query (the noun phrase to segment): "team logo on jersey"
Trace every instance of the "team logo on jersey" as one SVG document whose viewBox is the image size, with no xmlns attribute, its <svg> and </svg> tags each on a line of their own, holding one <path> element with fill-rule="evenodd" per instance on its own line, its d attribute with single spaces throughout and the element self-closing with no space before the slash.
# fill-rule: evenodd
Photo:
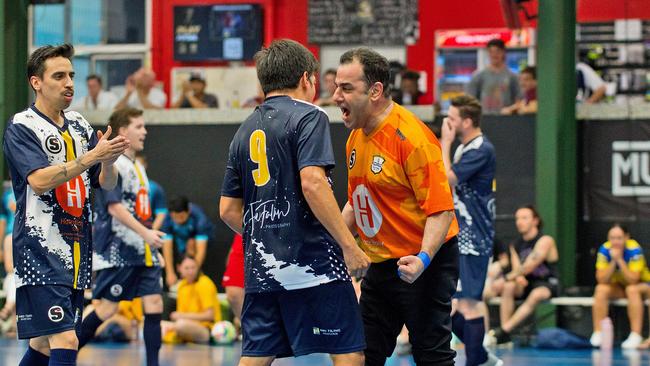
<svg viewBox="0 0 650 366">
<path fill-rule="evenodd" d="M 81 176 L 76 176 L 76 177 L 58 186 L 55 190 L 57 201 L 64 211 L 73 216 L 77 217 L 81 217 L 83 212 L 83 208 L 85 204 L 86 196 L 86 189 L 85 184 Z"/>
<path fill-rule="evenodd" d="M 384 162 L 385 164 L 385 159 L 378 155 L 374 155 L 373 158 L 371 166 L 371 171 L 375 174 L 379 174 L 382 170 Z"/>
<path fill-rule="evenodd" d="M 62 143 L 57 136 L 53 135 L 51 135 L 46 138 L 45 143 L 46 149 L 50 152 L 54 154 L 58 154 L 62 151 L 63 145 Z"/>
<path fill-rule="evenodd" d="M 53 306 L 49 308 L 48 313 L 48 318 L 53 322 L 60 322 L 64 317 L 64 312 L 61 306 Z"/>
<path fill-rule="evenodd" d="M 355 219 L 357 225 L 368 238 L 374 237 L 380 230 L 382 224 L 383 218 L 373 199 L 365 185 L 361 184 L 355 188 L 352 197 Z"/>
<path fill-rule="evenodd" d="M 349 162 L 349 167 L 350 171 L 354 166 L 356 161 L 356 149 L 353 149 L 350 155 Z"/>
<path fill-rule="evenodd" d="M 122 286 L 118 284 L 114 284 L 116 285 L 111 286 L 110 291 L 111 295 L 112 295 L 115 297 L 119 296 L 122 294 L 123 290 Z"/>
<path fill-rule="evenodd" d="M 152 215 L 150 202 L 148 192 L 145 188 L 140 188 L 136 196 L 135 209 L 137 217 L 141 220 L 144 221 L 148 220 Z"/>
</svg>

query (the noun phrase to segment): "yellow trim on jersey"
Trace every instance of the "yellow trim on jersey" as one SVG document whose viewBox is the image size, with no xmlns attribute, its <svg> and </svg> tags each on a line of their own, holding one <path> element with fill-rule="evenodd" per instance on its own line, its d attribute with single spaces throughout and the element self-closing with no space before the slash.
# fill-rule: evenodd
<svg viewBox="0 0 650 366">
<path fill-rule="evenodd" d="M 152 252 L 150 246 L 147 242 L 144 242 L 145 250 L 145 266 L 149 267 L 153 266 Z M 138 163 L 134 163 L 134 166 L 139 182 L 141 188 L 145 188 L 146 186 L 142 173 L 139 168 L 137 164 Z"/>
<path fill-rule="evenodd" d="M 78 279 L 81 256 L 80 249 L 80 244 L 77 240 L 73 244 L 73 269 L 74 273 L 73 284 L 73 288 L 77 290 L 78 283 Z M 60 133 L 64 141 L 66 152 L 66 162 L 72 161 L 76 159 L 76 156 L 74 146 L 74 142 L 68 130 L 66 130 Z"/>
<path fill-rule="evenodd" d="M 80 249 L 80 243 L 76 240 L 73 245 L 73 260 L 74 276 L 73 289 L 77 289 L 78 282 L 78 278 L 80 263 L 81 256 Z"/>
<path fill-rule="evenodd" d="M 61 132 L 61 135 L 65 143 L 66 153 L 66 161 L 71 161 L 77 158 L 74 149 L 74 143 L 72 138 L 68 130 L 65 131 Z"/>
</svg>

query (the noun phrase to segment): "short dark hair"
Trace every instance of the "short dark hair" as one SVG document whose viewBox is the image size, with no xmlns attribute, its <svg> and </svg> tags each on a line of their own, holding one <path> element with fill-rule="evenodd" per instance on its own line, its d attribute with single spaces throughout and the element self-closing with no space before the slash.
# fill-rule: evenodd
<svg viewBox="0 0 650 366">
<path fill-rule="evenodd" d="M 168 208 L 170 212 L 176 212 L 174 213 L 189 211 L 189 200 L 184 196 L 176 196 L 172 198 L 171 198 L 168 205 Z"/>
<path fill-rule="evenodd" d="M 405 70 L 402 74 L 401 78 L 403 79 L 401 80 L 409 80 L 418 81 L 420 77 L 420 75 L 418 72 L 411 70 Z"/>
<path fill-rule="evenodd" d="M 136 118 L 144 115 L 142 110 L 130 107 L 126 107 L 121 109 L 116 110 L 110 115 L 109 120 L 109 126 L 113 129 L 113 134 L 110 138 L 117 136 L 120 128 L 124 127 L 128 127 L 131 122 L 131 118 Z"/>
<path fill-rule="evenodd" d="M 482 110 L 480 102 L 474 97 L 470 95 L 464 94 L 453 98 L 451 101 L 451 105 L 459 109 L 460 116 L 464 119 L 469 117 L 472 121 L 474 127 L 480 127 L 480 122 Z"/>
<path fill-rule="evenodd" d="M 386 98 L 390 96 L 390 68 L 388 60 L 382 55 L 368 47 L 360 47 L 346 51 L 340 58 L 340 64 L 345 64 L 352 63 L 355 59 L 362 65 L 366 84 L 368 88 L 376 82 L 380 82 L 383 86 L 384 89 L 383 94 Z"/>
<path fill-rule="evenodd" d="M 305 71 L 309 77 L 319 70 L 319 64 L 315 57 L 309 50 L 299 43 L 288 39 L 280 39 L 272 42 L 270 46 L 259 51 L 255 54 L 254 58 L 256 62 L 257 75 L 264 94 L 275 91 L 296 89 Z"/>
<path fill-rule="evenodd" d="M 86 77 L 86 81 L 95 80 L 101 85 L 103 84 L 101 76 L 100 76 L 96 74 L 91 74 Z"/>
<path fill-rule="evenodd" d="M 495 39 L 492 39 L 487 43 L 486 48 L 495 47 L 496 47 L 502 50 L 505 50 L 505 42 L 501 39 L 497 38 L 493 38 Z"/>
<path fill-rule="evenodd" d="M 526 73 L 531 75 L 533 79 L 537 80 L 536 79 L 536 67 L 534 66 L 528 66 L 523 69 L 522 69 L 520 73 L 522 74 Z"/>
<path fill-rule="evenodd" d="M 619 222 L 614 222 L 608 230 L 608 232 L 613 229 L 616 228 L 618 228 L 622 230 L 625 235 L 629 235 L 629 232 L 628 227 Z"/>
<path fill-rule="evenodd" d="M 324 71 L 326 72 L 323 73 L 324 77 L 326 75 L 336 75 L 336 70 L 332 68 L 330 68 Z"/>
<path fill-rule="evenodd" d="M 71 60 L 74 55 L 74 49 L 72 45 L 67 43 L 55 46 L 47 45 L 36 49 L 30 56 L 27 65 L 27 75 L 28 83 L 32 76 L 36 76 L 42 79 L 45 71 L 45 63 L 47 59 L 58 57 L 64 57 Z"/>
<path fill-rule="evenodd" d="M 540 231 L 543 227 L 543 221 L 537 210 L 534 205 L 530 204 L 526 204 L 528 205 L 523 205 L 519 207 L 518 207 L 516 211 L 518 211 L 522 209 L 527 209 L 531 211 L 534 219 L 535 217 L 538 221 L 538 225 L 537 227 Z"/>
</svg>

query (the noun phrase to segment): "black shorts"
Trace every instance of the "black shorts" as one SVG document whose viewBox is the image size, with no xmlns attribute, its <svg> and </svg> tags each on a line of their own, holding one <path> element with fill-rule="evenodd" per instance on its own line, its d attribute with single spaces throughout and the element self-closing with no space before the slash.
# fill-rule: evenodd
<svg viewBox="0 0 650 366">
<path fill-rule="evenodd" d="M 545 287 L 549 289 L 551 293 L 551 297 L 556 297 L 559 293 L 559 279 L 554 277 L 550 277 L 545 279 L 533 278 L 526 278 L 528 282 L 528 286 L 525 289 L 520 299 L 526 299 L 535 288 L 541 287 Z"/>
<path fill-rule="evenodd" d="M 243 338 L 242 355 L 255 357 L 268 356 L 282 357 L 297 356 L 313 353 L 343 354 L 361 351 L 366 347 L 358 302 L 350 281 L 335 281 L 313 287 L 302 289 L 277 291 L 265 293 L 246 293 L 242 313 L 242 332 Z"/>
<path fill-rule="evenodd" d="M 115 302 L 123 300 L 132 300 L 133 298 L 156 294 L 162 294 L 162 285 L 161 287 L 162 276 L 161 267 L 154 267 L 138 266 L 136 267 L 119 267 L 109 268 L 97 271 L 95 282 L 93 286 L 93 299 L 106 299 Z"/>
<path fill-rule="evenodd" d="M 367 348 L 365 352 L 366 366 L 384 365 L 386 358 L 392 354 L 396 344 L 396 338 L 405 324 L 408 329 L 414 359 L 417 365 L 453 365 L 455 353 L 450 347 L 451 335 L 451 300 L 456 288 L 458 277 L 458 240 L 454 237 L 445 243 L 431 261 L 430 265 L 412 285 L 402 281 L 397 274 L 397 258 L 379 263 L 373 263 L 361 283 L 362 292 L 360 302 L 366 336 Z"/>
<path fill-rule="evenodd" d="M 61 285 L 28 285 L 17 288 L 16 299 L 17 329 L 19 339 L 26 339 L 55 334 L 74 329 L 79 335 L 81 320 L 81 315 L 83 311 L 83 290 Z"/>
</svg>

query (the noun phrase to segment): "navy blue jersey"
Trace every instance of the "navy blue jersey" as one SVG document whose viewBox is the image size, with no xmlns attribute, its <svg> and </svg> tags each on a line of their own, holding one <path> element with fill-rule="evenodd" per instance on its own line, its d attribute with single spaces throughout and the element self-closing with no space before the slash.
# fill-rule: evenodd
<svg viewBox="0 0 650 366">
<path fill-rule="evenodd" d="M 93 270 L 98 270 L 115 267 L 134 266 L 159 266 L 156 250 L 144 242 L 143 238 L 109 213 L 108 208 L 110 204 L 121 203 L 143 225 L 150 228 L 153 222 L 153 217 L 149 200 L 149 185 L 144 166 L 137 161 L 133 161 L 122 154 L 115 163 L 118 173 L 118 181 L 116 186 L 112 191 L 98 190 L 94 206 L 96 217 L 94 228 L 95 236 L 93 258 Z"/>
<path fill-rule="evenodd" d="M 16 286 L 56 284 L 80 289 L 89 288 L 91 277 L 91 227 L 90 186 L 99 187 L 100 164 L 96 164 L 76 177 L 45 193 L 38 195 L 28 183 L 27 178 L 33 171 L 74 160 L 95 147 L 97 139 L 90 124 L 77 112 L 64 112 L 64 127 L 59 127 L 33 105 L 28 109 L 17 114 L 9 121 L 4 138 L 4 150 L 12 177 L 16 204 L 15 220 L 13 230 L 13 250 L 16 280 Z"/>
<path fill-rule="evenodd" d="M 150 199 L 151 207 L 153 211 L 154 215 L 167 214 L 168 212 L 165 195 L 163 188 L 156 182 L 152 180 L 149 180 L 149 195 Z"/>
<path fill-rule="evenodd" d="M 496 164 L 495 148 L 488 139 L 482 135 L 472 140 L 466 145 L 460 145 L 455 152 L 452 169 L 458 179 L 454 192 L 454 203 L 460 227 L 460 231 L 458 236 L 460 253 L 466 255 L 492 256 L 494 236 L 495 203 L 492 185 L 495 176 Z"/>
<path fill-rule="evenodd" d="M 200 207 L 191 203 L 189 205 L 189 215 L 187 221 L 182 224 L 176 224 L 169 215 L 166 216 L 161 229 L 165 234 L 164 240 L 173 240 L 176 251 L 180 254 L 185 253 L 188 239 L 203 240 L 208 240 L 212 234 L 213 228 L 212 224 L 206 215 Z"/>
<path fill-rule="evenodd" d="M 323 110 L 311 104 L 283 96 L 267 98 L 240 127 L 231 143 L 222 192 L 223 196 L 243 199 L 244 213 L 245 286 L 247 292 L 266 292 L 284 289 L 289 290 L 312 287 L 338 279 L 349 280 L 341 249 L 311 211 L 302 193 L 300 177 L 300 169 L 309 166 L 322 166 L 329 172 L 335 165 L 329 128 L 329 119 Z"/>
</svg>

